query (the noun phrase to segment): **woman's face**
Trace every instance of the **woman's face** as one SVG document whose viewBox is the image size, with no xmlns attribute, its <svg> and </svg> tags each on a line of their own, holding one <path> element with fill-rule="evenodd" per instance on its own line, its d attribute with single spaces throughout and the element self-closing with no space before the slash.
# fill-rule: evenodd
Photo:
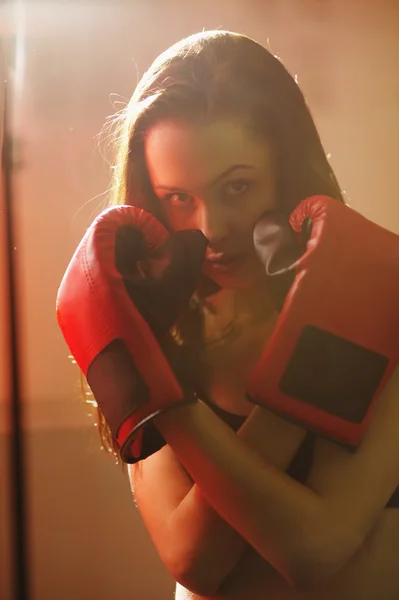
<svg viewBox="0 0 399 600">
<path fill-rule="evenodd" d="M 157 123 L 147 133 L 145 145 L 146 162 L 152 186 L 162 205 L 168 225 L 173 230 L 200 229 L 209 241 L 209 245 L 203 271 L 221 286 L 230 288 L 245 287 L 254 283 L 264 272 L 256 256 L 253 245 L 253 227 L 263 213 L 274 208 L 276 201 L 275 173 L 270 145 L 254 136 L 244 124 L 233 120 L 220 120 L 207 124 L 196 124 L 179 121 L 165 121 Z"/>
</svg>

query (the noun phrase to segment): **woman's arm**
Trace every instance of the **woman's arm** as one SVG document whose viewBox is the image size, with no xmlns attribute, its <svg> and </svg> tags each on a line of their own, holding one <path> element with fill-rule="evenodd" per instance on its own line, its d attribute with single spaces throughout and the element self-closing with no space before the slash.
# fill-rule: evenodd
<svg viewBox="0 0 399 600">
<path fill-rule="evenodd" d="M 205 595 L 215 593 L 226 578 L 237 564 L 249 546 L 247 541 L 210 506 L 200 486 L 195 484 L 170 516 L 170 529 L 176 535 L 180 532 L 184 532 L 185 551 L 180 553 L 192 560 L 185 563 L 184 578 L 187 583 L 206 589 Z M 278 470 L 285 471 L 289 466 L 306 434 L 305 430 L 284 420 L 265 409 L 256 407 L 237 433 L 238 437 L 254 451 Z"/>
<path fill-rule="evenodd" d="M 192 591 L 205 596 L 215 594 L 222 583 L 234 568 L 249 547 L 248 542 L 233 528 L 210 506 L 200 489 L 189 476 L 176 457 L 170 447 L 166 446 L 143 462 L 129 467 L 129 475 L 136 502 L 146 526 L 163 562 L 177 581 Z M 283 470 L 287 469 L 306 433 L 303 429 L 284 420 L 265 409 L 256 407 L 238 432 L 238 436 L 277 468 Z"/>
<path fill-rule="evenodd" d="M 277 469 L 246 444 L 205 405 L 199 402 L 161 415 L 155 419 L 158 428 L 200 489 L 209 504 L 266 560 L 286 577 L 293 585 L 297 585 L 299 562 L 310 563 L 310 550 L 305 544 L 310 545 L 314 536 L 310 528 L 317 515 L 320 522 L 323 505 L 320 497 Z"/>
<path fill-rule="evenodd" d="M 331 475 L 319 489 L 315 483 L 312 489 L 298 483 L 279 470 L 236 435 L 205 405 L 200 402 L 165 413 L 156 418 L 156 424 L 165 438 L 213 508 L 295 587 L 302 588 L 312 587 L 336 573 L 351 557 L 359 547 L 399 482 L 399 437 L 397 433 L 399 423 L 399 370 L 391 380 L 379 400 L 365 438 L 356 453 L 352 454 L 337 449 L 338 465 L 331 469 Z"/>
</svg>

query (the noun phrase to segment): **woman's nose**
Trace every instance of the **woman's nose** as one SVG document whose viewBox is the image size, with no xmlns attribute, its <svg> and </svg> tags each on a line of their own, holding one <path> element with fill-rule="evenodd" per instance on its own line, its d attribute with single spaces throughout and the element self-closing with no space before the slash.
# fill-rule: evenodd
<svg viewBox="0 0 399 600">
<path fill-rule="evenodd" d="M 211 247 L 212 246 L 216 246 L 222 242 L 228 235 L 229 229 L 226 217 L 226 211 L 221 208 L 215 208 L 204 207 L 200 210 L 198 227 L 208 240 Z"/>
</svg>

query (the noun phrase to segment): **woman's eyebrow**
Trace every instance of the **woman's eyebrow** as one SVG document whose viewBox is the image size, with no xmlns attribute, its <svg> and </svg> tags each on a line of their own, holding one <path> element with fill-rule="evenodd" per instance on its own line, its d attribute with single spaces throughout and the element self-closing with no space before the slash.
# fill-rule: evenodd
<svg viewBox="0 0 399 600">
<path fill-rule="evenodd" d="M 220 180 L 239 168 L 254 169 L 253 165 L 241 164 L 233 165 L 214 178 L 206 187 L 208 188 L 212 187 L 217 184 Z M 155 190 L 162 190 L 179 192 L 186 193 L 188 192 L 182 188 L 174 186 L 168 186 L 160 184 L 155 186 Z"/>
</svg>

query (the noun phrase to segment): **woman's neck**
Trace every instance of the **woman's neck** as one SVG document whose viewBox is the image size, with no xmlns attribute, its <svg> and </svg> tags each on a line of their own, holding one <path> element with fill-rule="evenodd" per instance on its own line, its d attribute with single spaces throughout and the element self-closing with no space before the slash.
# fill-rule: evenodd
<svg viewBox="0 0 399 600">
<path fill-rule="evenodd" d="M 222 290 L 208 299 L 203 307 L 204 319 L 204 338 L 200 356 L 204 377 L 203 384 L 206 395 L 211 398 L 213 403 L 235 414 L 248 415 L 254 406 L 246 400 L 245 394 L 250 374 L 260 358 L 273 332 L 278 314 L 271 303 L 269 296 L 264 289 L 250 290 Z"/>
<path fill-rule="evenodd" d="M 254 326 L 264 326 L 271 322 L 275 321 L 277 313 L 268 293 L 266 285 L 251 288 L 239 289 L 222 289 L 214 295 L 207 298 L 204 302 L 205 330 L 205 343 L 219 340 L 221 341 L 226 340 L 232 336 L 236 337 L 237 333 L 244 329 L 250 328 Z"/>
</svg>

